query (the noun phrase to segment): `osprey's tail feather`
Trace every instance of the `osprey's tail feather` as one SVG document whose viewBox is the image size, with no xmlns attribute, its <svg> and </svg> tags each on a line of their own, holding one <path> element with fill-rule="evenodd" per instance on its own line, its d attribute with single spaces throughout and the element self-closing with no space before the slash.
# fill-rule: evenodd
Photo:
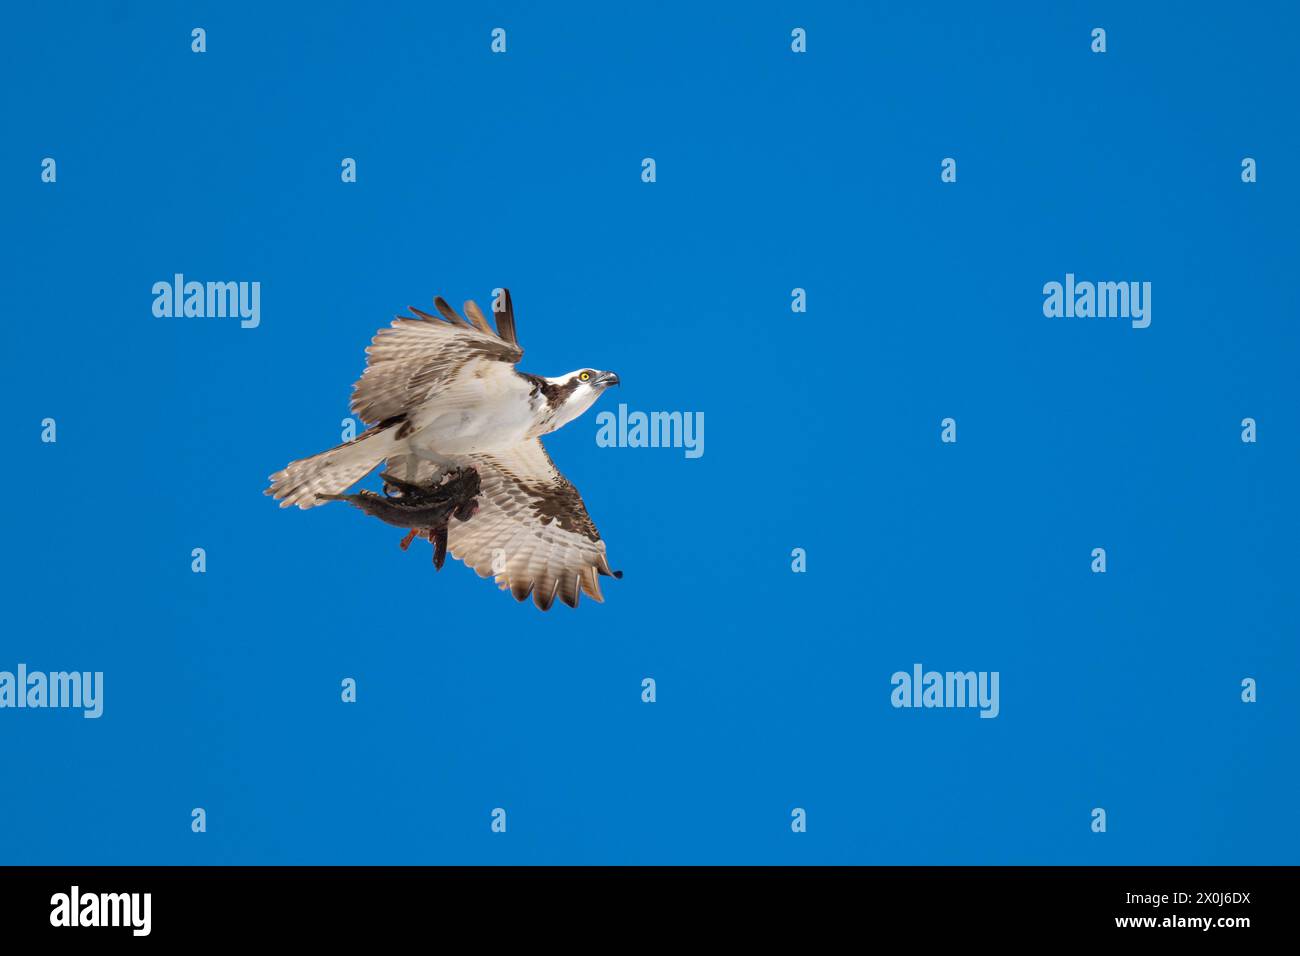
<svg viewBox="0 0 1300 956">
<path fill-rule="evenodd" d="M 384 460 L 399 449 L 399 433 L 404 423 L 399 420 L 384 423 L 368 430 L 350 441 L 318 454 L 294 461 L 271 477 L 272 485 L 264 492 L 279 501 L 282 508 L 296 505 L 303 510 L 327 502 L 318 500 L 318 495 L 340 494 L 367 475 Z"/>
</svg>

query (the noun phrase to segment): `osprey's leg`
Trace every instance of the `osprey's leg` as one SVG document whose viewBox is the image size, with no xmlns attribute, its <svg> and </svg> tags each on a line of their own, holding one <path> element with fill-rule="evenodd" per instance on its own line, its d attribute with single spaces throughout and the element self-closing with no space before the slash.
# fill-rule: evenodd
<svg viewBox="0 0 1300 956">
<path fill-rule="evenodd" d="M 441 570 L 447 554 L 448 534 L 447 528 L 444 524 L 441 528 L 430 528 L 427 533 L 433 546 L 433 561 L 436 570 Z"/>
<path fill-rule="evenodd" d="M 435 472 L 427 484 L 436 485 L 440 483 L 446 474 L 456 469 L 457 465 L 455 460 L 438 454 L 430 449 L 418 446 L 412 442 L 410 446 L 413 459 L 418 459 L 435 465 Z"/>
<path fill-rule="evenodd" d="M 413 444 L 411 447 L 417 456 L 423 460 L 434 463 L 446 468 L 453 468 L 456 464 L 455 459 L 441 455 L 425 447 L 417 446 Z"/>
<path fill-rule="evenodd" d="M 417 529 L 411 529 L 408 534 L 404 537 L 400 543 L 401 550 L 406 551 L 409 547 L 411 543 L 421 532 Z"/>
<path fill-rule="evenodd" d="M 388 472 L 383 472 L 380 477 L 385 482 L 386 490 L 398 492 L 403 500 L 408 499 L 420 500 L 428 495 L 429 491 L 428 487 L 419 485 L 407 480 L 399 478 Z"/>
</svg>

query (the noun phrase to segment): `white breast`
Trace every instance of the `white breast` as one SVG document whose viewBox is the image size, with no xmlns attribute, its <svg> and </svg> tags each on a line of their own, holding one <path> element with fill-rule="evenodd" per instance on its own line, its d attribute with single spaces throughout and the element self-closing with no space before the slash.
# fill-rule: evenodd
<svg viewBox="0 0 1300 956">
<path fill-rule="evenodd" d="M 514 447 L 526 437 L 537 418 L 538 408 L 530 398 L 532 385 L 500 361 L 478 360 L 465 368 L 448 388 L 444 389 L 412 414 L 412 422 L 416 430 L 411 437 L 412 443 L 441 455 L 450 456 L 501 451 Z"/>
</svg>

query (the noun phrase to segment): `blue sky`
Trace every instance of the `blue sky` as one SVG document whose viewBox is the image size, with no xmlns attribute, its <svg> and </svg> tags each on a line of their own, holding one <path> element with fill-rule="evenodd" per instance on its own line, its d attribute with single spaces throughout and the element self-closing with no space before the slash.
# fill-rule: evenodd
<svg viewBox="0 0 1300 956">
<path fill-rule="evenodd" d="M 0 156 L 8 298 L 6 435 L 14 466 L 0 669 L 104 671 L 104 714 L 1 709 L 3 863 L 1296 863 L 1298 447 L 1294 118 L 1296 11 L 1276 3 L 1229 15 L 1209 4 L 915 5 L 316 5 L 309 13 L 254 4 L 45 4 L 10 11 L 0 44 L 7 137 Z M 547 446 L 580 491 L 626 579 L 605 584 L 606 603 L 539 614 L 453 562 L 435 576 L 424 545 L 400 553 L 398 532 L 342 507 L 283 513 L 261 494 L 270 471 L 336 442 L 369 337 L 410 302 L 488 300 L 499 285 L 512 288 L 527 372 L 609 367 L 624 384 Z M 151 286 L 173 276 L 261 282 L 261 324 L 153 317 Z M 891 674 L 925 668 L 1000 672 L 1001 714 L 891 708 Z M 1152 283 L 1152 324 L 1044 317 L 1042 286 L 1065 277 Z M 703 412 L 706 450 L 598 448 L 596 411 Z M 1242 157 L 1258 160 L 1259 182 L 1241 182 Z M 1107 53 L 1089 52 L 1092 28 L 1107 29 Z M 807 29 L 808 53 L 790 52 L 792 28 Z M 357 159 L 357 183 L 340 182 L 341 158 Z M 342 678 L 357 679 L 358 702 L 340 702 Z M 1239 700 L 1244 677 L 1258 680 L 1258 703 Z M 1107 573 L 1089 572 L 1093 548 L 1107 549 Z M 190 52 L 192 28 L 207 29 L 207 53 Z M 957 183 L 940 182 L 942 158 L 957 159 Z M 1090 832 L 1092 808 L 1107 809 L 1107 833 Z M 957 420 L 958 442 L 939 442 L 943 418 Z M 192 808 L 207 810 L 207 833 L 190 832 Z M 489 831 L 494 807 L 508 811 L 507 833 Z M 1240 441 L 1242 418 L 1258 421 L 1258 442 Z M 207 550 L 207 573 L 191 573 L 192 548 Z M 44 418 L 57 420 L 58 443 L 39 441 Z M 494 27 L 507 30 L 507 53 L 489 51 Z M 807 289 L 807 313 L 790 311 L 793 288 Z M 791 573 L 791 549 L 806 549 L 807 572 Z M 807 833 L 790 831 L 794 807 L 807 810 Z M 57 160 L 57 182 L 41 182 L 42 158 Z M 656 703 L 641 702 L 642 678 L 657 680 Z M 657 182 L 641 182 L 642 158 L 656 159 Z"/>
</svg>

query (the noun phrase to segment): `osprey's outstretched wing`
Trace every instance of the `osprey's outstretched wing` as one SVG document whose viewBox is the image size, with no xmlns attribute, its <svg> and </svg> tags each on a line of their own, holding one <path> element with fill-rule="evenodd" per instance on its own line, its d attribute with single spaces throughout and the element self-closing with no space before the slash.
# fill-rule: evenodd
<svg viewBox="0 0 1300 956">
<path fill-rule="evenodd" d="M 449 527 L 449 551 L 484 577 L 493 576 L 500 587 L 522 602 L 531 592 L 536 606 L 548 610 L 556 598 L 575 608 L 583 591 L 598 602 L 603 600 L 598 581 L 598 575 L 621 577 L 621 572 L 611 571 L 606 555 L 606 548 L 575 487 L 558 471 L 539 440 L 531 439 L 504 454 L 466 456 L 465 461 L 478 469 L 482 486 L 477 514 L 464 523 L 453 521 Z"/>
<path fill-rule="evenodd" d="M 475 303 L 467 302 L 464 308 L 471 321 L 464 320 L 441 296 L 433 300 L 441 318 L 410 307 L 417 317 L 397 316 L 390 328 L 380 329 L 367 349 L 367 368 L 355 385 L 350 409 L 369 425 L 395 418 L 424 403 L 471 362 L 479 358 L 514 365 L 523 354 L 516 340 L 512 303 L 508 289 L 501 292 L 501 311 L 496 313 L 497 328 L 495 332 Z"/>
</svg>

